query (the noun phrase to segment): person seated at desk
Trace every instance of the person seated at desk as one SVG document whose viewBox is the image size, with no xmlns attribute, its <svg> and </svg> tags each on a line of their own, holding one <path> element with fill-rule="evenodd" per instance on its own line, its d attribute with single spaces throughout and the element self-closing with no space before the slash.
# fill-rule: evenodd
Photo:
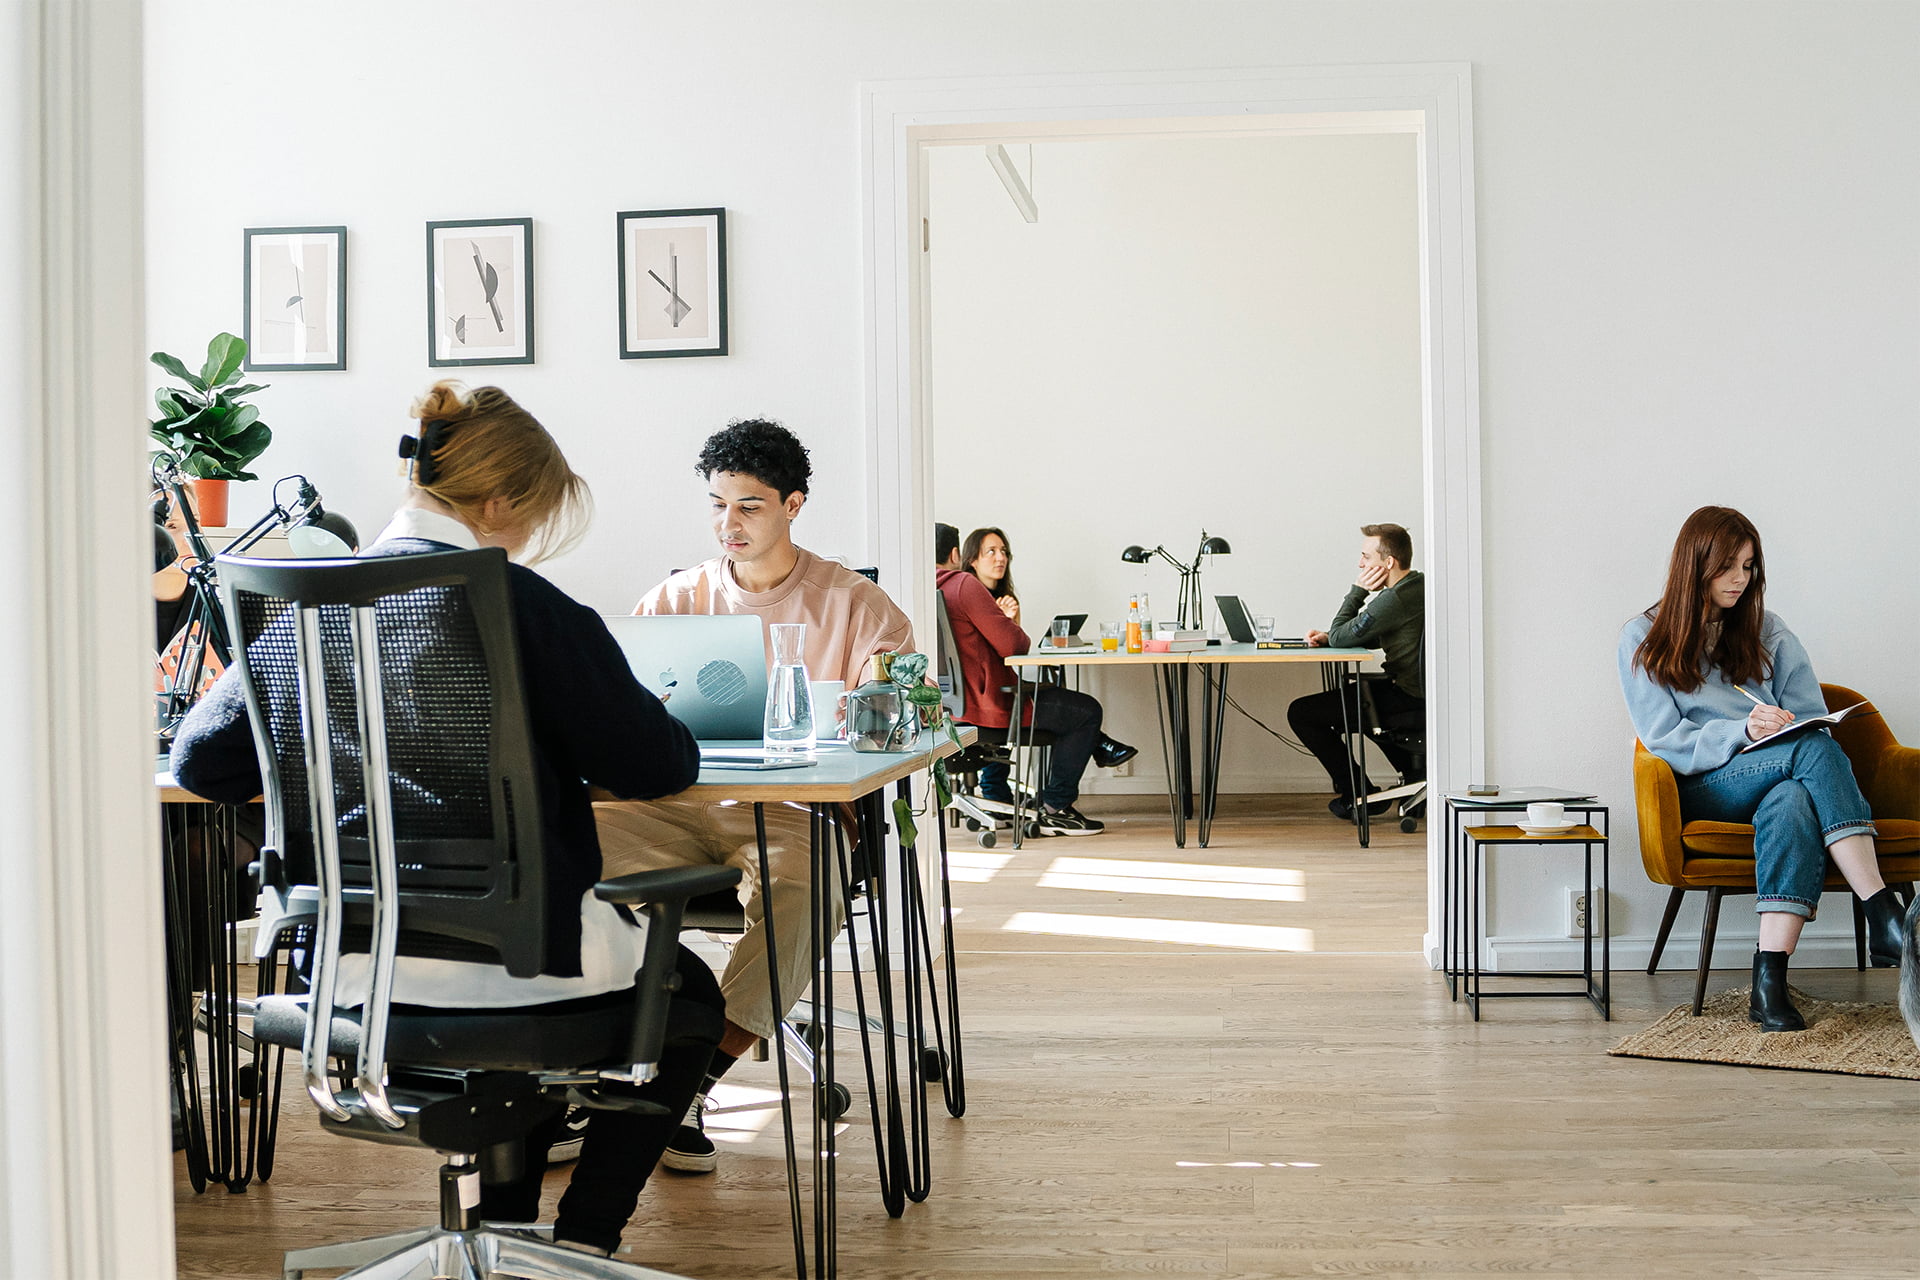
<svg viewBox="0 0 1920 1280">
<path fill-rule="evenodd" d="M 394 1001 L 442 1006 L 505 1007 L 584 998 L 630 987 L 641 960 L 644 933 L 591 891 L 602 874 L 588 794 L 589 783 L 623 796 L 647 798 L 680 792 L 698 778 L 699 754 L 691 734 L 638 682 L 601 618 L 528 567 L 510 567 L 511 593 L 540 799 L 554 953 L 538 978 L 512 978 L 498 965 L 402 957 L 396 966 Z M 585 529 L 589 492 L 542 425 L 498 388 L 440 382 L 413 406 L 420 425 L 406 502 L 365 554 L 386 557 L 492 546 L 535 562 L 570 546 Z M 554 1225 L 556 1242 L 601 1255 L 611 1254 L 651 1172 L 708 1067 L 711 1053 L 702 1045 L 673 1045 L 670 1037 L 655 1079 L 638 1092 L 669 1110 L 658 1116 L 595 1109 Z M 217 801 L 241 802 L 260 794 L 262 780 L 238 671 L 228 673 L 184 720 L 171 758 L 175 777 L 188 790 Z M 489 1221 L 530 1222 L 537 1218 L 549 1146 L 563 1132 L 560 1117 L 530 1136 L 522 1175 L 511 1183 L 482 1183 L 481 1216 Z M 681 999 L 723 1011 L 722 996 L 708 967 L 682 946 L 677 960 Z"/>
<path fill-rule="evenodd" d="M 1011 589 L 1010 551 L 1003 533 L 996 529 L 978 529 L 969 535 L 964 549 L 946 543 L 951 526 L 936 525 L 937 585 L 944 599 L 965 686 L 966 720 L 985 729 L 1010 727 L 1013 671 L 1003 659 L 1030 651 L 1031 640 L 1020 626 L 1018 602 Z M 1056 685 L 1029 685 L 1023 695 L 1028 726 L 1054 735 L 1048 778 L 1040 790 L 1039 827 L 1044 834 L 1071 836 L 1099 835 L 1105 824 L 1076 811 L 1080 781 L 1090 761 L 1107 768 L 1133 758 L 1138 748 L 1112 740 L 1102 732 L 1103 706 L 1088 694 Z M 983 798 L 1003 804 L 1012 804 L 1008 764 L 995 762 L 981 766 L 980 787 Z M 995 584 L 1006 589 L 997 599 L 992 593 Z"/>
<path fill-rule="evenodd" d="M 1310 646 L 1383 649 L 1386 680 L 1372 684 L 1368 691 L 1381 718 L 1425 715 L 1422 650 L 1424 634 L 1424 574 L 1410 567 L 1413 548 L 1409 532 L 1397 523 L 1363 525 L 1357 577 L 1326 631 L 1310 630 L 1305 637 Z M 1356 762 L 1345 739 L 1352 713 L 1349 691 L 1339 688 L 1293 700 L 1287 718 L 1296 738 L 1314 754 L 1330 776 L 1336 795 L 1327 808 L 1339 818 L 1352 819 L 1354 802 L 1352 778 L 1358 778 L 1366 792 L 1374 789 L 1364 770 L 1364 752 Z M 1382 742 L 1382 749 L 1407 782 L 1414 781 L 1415 760 L 1400 749 Z M 1384 812 L 1384 801 L 1369 812 Z"/>
<path fill-rule="evenodd" d="M 804 623 L 806 664 L 810 678 L 843 681 L 849 690 L 865 682 L 870 659 L 878 653 L 910 651 L 915 647 L 908 618 L 868 578 L 794 544 L 791 529 L 807 500 L 811 469 L 808 452 L 795 435 L 777 422 L 738 420 L 707 439 L 693 470 L 705 480 L 712 526 L 721 554 L 696 567 L 674 574 L 647 593 L 634 610 L 638 614 L 755 614 L 770 624 Z M 643 806 L 601 806 L 596 810 L 606 876 L 673 866 L 723 864 L 740 868 L 748 927 L 734 947 L 720 983 L 728 1003 L 728 1026 L 707 1082 L 709 1089 L 757 1039 L 774 1040 L 778 1022 L 810 983 L 810 900 L 813 870 L 810 813 L 800 808 L 773 804 L 764 809 L 781 997 L 785 1008 L 774 1010 L 767 980 L 765 929 L 762 916 L 754 805 L 667 800 Z M 704 1087 L 662 1160 L 667 1168 L 703 1174 L 716 1168 L 716 1151 L 703 1132 Z M 838 892 L 830 892 L 836 932 L 843 915 Z"/>
</svg>

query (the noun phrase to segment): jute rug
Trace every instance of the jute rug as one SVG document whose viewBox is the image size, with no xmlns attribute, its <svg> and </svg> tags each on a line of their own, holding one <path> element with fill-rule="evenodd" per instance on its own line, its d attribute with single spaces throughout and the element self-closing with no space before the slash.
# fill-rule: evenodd
<svg viewBox="0 0 1920 1280">
<path fill-rule="evenodd" d="M 1746 1018 L 1750 991 L 1743 988 L 1710 995 L 1699 1018 L 1691 1016 L 1690 1005 L 1680 1006 L 1648 1028 L 1625 1038 L 1610 1050 L 1611 1055 L 1920 1080 L 1920 1053 L 1894 1005 L 1826 1001 L 1792 990 L 1793 1001 L 1809 1025 L 1805 1031 L 1764 1033 Z"/>
</svg>

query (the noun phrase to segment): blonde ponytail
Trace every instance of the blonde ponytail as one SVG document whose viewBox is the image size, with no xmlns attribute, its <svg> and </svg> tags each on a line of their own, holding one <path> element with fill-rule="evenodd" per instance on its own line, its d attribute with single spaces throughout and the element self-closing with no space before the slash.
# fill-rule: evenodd
<svg viewBox="0 0 1920 1280">
<path fill-rule="evenodd" d="M 591 518 L 591 493 L 584 479 L 572 470 L 551 434 L 504 391 L 492 386 L 470 390 L 458 381 L 442 380 L 414 401 L 409 414 L 420 421 L 419 445 L 408 474 L 414 487 L 448 506 L 462 522 L 487 535 L 500 530 L 488 527 L 482 512 L 491 499 L 505 498 L 511 512 L 509 527 L 525 531 L 524 559 L 531 564 L 561 554 L 579 542 Z"/>
</svg>

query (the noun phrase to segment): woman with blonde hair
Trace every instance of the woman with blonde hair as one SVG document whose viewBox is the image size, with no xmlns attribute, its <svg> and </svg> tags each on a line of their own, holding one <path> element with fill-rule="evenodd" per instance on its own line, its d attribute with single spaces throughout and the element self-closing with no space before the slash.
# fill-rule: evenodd
<svg viewBox="0 0 1920 1280">
<path fill-rule="evenodd" d="M 1816 913 L 1830 859 L 1865 906 L 1872 963 L 1881 968 L 1900 963 L 1900 906 L 1878 871 L 1872 816 L 1843 750 L 1823 728 L 1800 732 L 1771 745 L 1747 748 L 1802 718 L 1826 713 L 1822 691 L 1804 647 L 1779 618 L 1764 609 L 1765 568 L 1759 533 L 1749 519 L 1729 508 L 1709 506 L 1690 514 L 1676 539 L 1661 600 L 1624 625 L 1618 647 L 1619 675 L 1639 741 L 1674 768 L 1682 819 L 1753 825 L 1759 921 L 1749 1017 L 1765 1031 L 1802 1030 L 1806 1023 L 1789 998 L 1785 970 L 1803 927 Z"/>
<path fill-rule="evenodd" d="M 541 806 L 541 843 L 549 889 L 549 955 L 542 975 L 513 978 L 501 966 L 430 960 L 410 976 L 406 957 L 396 967 L 394 998 L 398 1002 L 493 1009 L 586 998 L 631 988 L 644 934 L 591 893 L 602 869 L 588 786 L 599 786 L 623 798 L 652 799 L 685 790 L 698 776 L 698 748 L 692 737 L 634 677 L 602 619 L 521 562 L 508 572 Z M 501 389 L 440 382 L 413 405 L 418 430 L 402 439 L 400 453 L 410 461 L 407 499 L 363 555 L 378 557 L 499 546 L 518 562 L 555 555 L 583 535 L 591 495 L 548 431 Z M 709 967 L 681 947 L 673 1013 L 679 1030 L 710 1023 L 711 1039 L 671 1034 L 656 1078 L 639 1092 L 664 1110 L 657 1116 L 599 1109 L 590 1113 L 578 1162 L 555 1219 L 555 1241 L 602 1256 L 616 1248 L 639 1193 L 703 1079 L 725 1006 Z M 184 721 L 171 760 L 181 785 L 213 800 L 243 801 L 260 793 L 260 775 L 241 685 L 230 672 Z M 559 1116 L 530 1136 L 522 1174 L 508 1183 L 482 1183 L 481 1214 L 487 1221 L 530 1222 L 538 1216 L 543 1175 L 564 1120 Z"/>
</svg>

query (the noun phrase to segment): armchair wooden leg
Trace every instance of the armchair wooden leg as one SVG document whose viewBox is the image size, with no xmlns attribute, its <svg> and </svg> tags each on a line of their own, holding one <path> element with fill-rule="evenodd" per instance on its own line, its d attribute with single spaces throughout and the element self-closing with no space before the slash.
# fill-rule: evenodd
<svg viewBox="0 0 1920 1280">
<path fill-rule="evenodd" d="M 1650 976 L 1656 972 L 1666 944 L 1687 890 L 1681 887 L 1673 887 L 1671 891 L 1653 946 L 1649 963 L 1646 971 Z"/>
<path fill-rule="evenodd" d="M 1717 929 L 1717 920 L 1724 890 L 1718 886 L 1709 888 L 1701 939 L 1701 944 L 1692 1009 L 1693 1016 L 1701 1015 Z"/>
</svg>

